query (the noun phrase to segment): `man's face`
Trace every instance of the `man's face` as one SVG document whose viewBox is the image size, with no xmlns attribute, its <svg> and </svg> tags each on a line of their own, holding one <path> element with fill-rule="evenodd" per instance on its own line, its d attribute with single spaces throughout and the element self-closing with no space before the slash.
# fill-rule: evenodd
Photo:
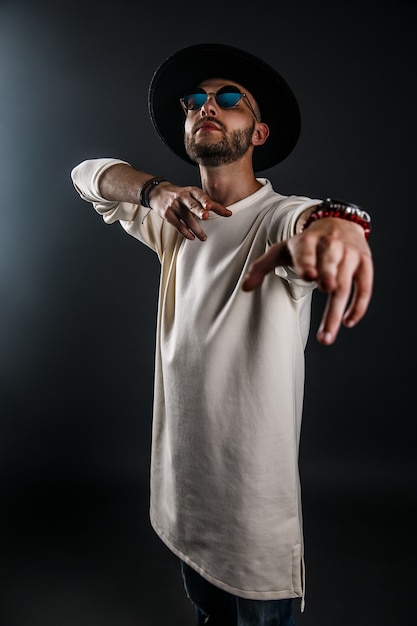
<svg viewBox="0 0 417 626">
<path fill-rule="evenodd" d="M 252 143 L 252 138 L 256 122 L 254 113 L 249 106 L 252 106 L 259 120 L 259 112 L 253 96 L 239 84 L 229 80 L 221 79 L 209 79 L 199 85 L 210 96 L 201 108 L 187 111 L 185 126 L 185 146 L 188 156 L 196 163 L 207 166 L 218 166 L 239 160 L 248 150 Z M 239 101 L 237 105 L 229 109 L 221 108 L 216 101 L 214 96 L 223 86 L 232 85 L 247 95 Z M 249 103 L 245 102 L 247 97 Z"/>
</svg>

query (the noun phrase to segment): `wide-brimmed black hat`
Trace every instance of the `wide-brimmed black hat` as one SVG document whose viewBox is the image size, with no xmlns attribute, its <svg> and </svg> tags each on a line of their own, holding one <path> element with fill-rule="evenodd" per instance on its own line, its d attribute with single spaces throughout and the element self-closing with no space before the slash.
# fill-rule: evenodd
<svg viewBox="0 0 417 626">
<path fill-rule="evenodd" d="M 184 113 L 180 101 L 188 89 L 196 86 L 204 80 L 214 78 L 228 79 L 240 84 L 253 95 L 259 106 L 262 120 L 269 126 L 270 134 L 265 144 L 255 147 L 253 161 L 254 170 L 259 171 L 267 169 L 284 160 L 296 145 L 300 132 L 300 111 L 294 94 L 284 79 L 275 69 L 259 58 L 243 50 L 226 45 L 214 43 L 207 43 L 189 46 L 178 51 L 163 61 L 154 74 L 149 87 L 148 98 L 149 112 L 156 131 L 167 146 L 178 156 L 187 162 L 196 165 L 186 154 L 184 143 Z"/>
</svg>

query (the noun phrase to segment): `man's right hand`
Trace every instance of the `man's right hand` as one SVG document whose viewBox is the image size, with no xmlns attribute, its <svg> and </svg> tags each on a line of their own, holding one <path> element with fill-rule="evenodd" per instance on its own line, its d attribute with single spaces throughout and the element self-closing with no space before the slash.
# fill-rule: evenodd
<svg viewBox="0 0 417 626">
<path fill-rule="evenodd" d="M 177 186 L 165 180 L 149 192 L 149 202 L 153 211 L 163 219 L 169 222 L 181 235 L 190 240 L 197 238 L 203 242 L 207 237 L 198 221 L 208 219 L 210 211 L 220 216 L 228 217 L 232 215 L 231 211 L 212 199 L 198 187 L 190 186 Z M 121 202 L 130 202 L 134 204 L 138 203 L 141 188 L 152 175 L 138 170 L 126 163 L 117 163 L 105 170 L 101 175 L 99 185 L 100 191 L 104 198 Z"/>
<path fill-rule="evenodd" d="M 206 234 L 199 224 L 199 220 L 207 220 L 210 212 L 224 217 L 228 217 L 232 215 L 232 211 L 212 199 L 198 187 L 190 186 L 182 187 L 172 184 L 167 181 L 163 181 L 150 193 L 150 202 L 153 211 L 163 219 L 169 222 L 181 235 L 190 240 L 197 238 L 203 241 L 207 238 Z"/>
</svg>

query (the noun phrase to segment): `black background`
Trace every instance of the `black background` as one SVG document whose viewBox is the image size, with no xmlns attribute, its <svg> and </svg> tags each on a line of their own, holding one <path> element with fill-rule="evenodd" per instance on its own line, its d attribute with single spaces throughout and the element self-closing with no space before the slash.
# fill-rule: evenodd
<svg viewBox="0 0 417 626">
<path fill-rule="evenodd" d="M 370 212 L 375 223 L 371 241 L 375 263 L 375 293 L 367 316 L 355 330 L 342 330 L 334 347 L 319 347 L 314 337 L 324 300 L 319 292 L 314 299 L 312 331 L 307 348 L 307 384 L 300 462 L 303 486 L 307 573 L 306 612 L 294 611 L 299 626 L 394 626 L 413 623 L 416 550 L 415 304 L 416 200 L 415 184 L 416 104 L 415 56 L 416 2 L 224 2 L 220 3 L 128 2 L 26 2 L 0 1 L 0 183 L 1 197 L 0 260 L 0 356 L 1 572 L 0 623 L 5 626 L 191 626 L 192 609 L 183 592 L 176 560 L 154 534 L 148 522 L 148 490 L 154 339 L 158 273 L 157 257 L 124 233 L 118 224 L 109 227 L 73 189 L 69 171 L 82 159 L 106 156 L 123 158 L 142 169 L 182 184 L 198 184 L 197 171 L 170 154 L 153 131 L 147 112 L 147 87 L 155 69 L 166 56 L 183 46 L 208 41 L 234 44 L 264 58 L 280 71 L 296 92 L 302 114 L 302 136 L 294 152 L 283 164 L 264 173 L 280 192 L 322 197 L 328 195 L 358 203 Z"/>
</svg>

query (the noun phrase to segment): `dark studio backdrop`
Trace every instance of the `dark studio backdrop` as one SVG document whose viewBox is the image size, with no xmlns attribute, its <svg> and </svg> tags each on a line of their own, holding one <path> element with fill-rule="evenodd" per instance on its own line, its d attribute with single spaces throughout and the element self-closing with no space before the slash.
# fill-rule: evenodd
<svg viewBox="0 0 417 626">
<path fill-rule="evenodd" d="M 340 198 L 360 204 L 373 215 L 374 229 L 371 239 L 376 271 L 373 303 L 357 329 L 342 330 L 334 347 L 319 347 L 314 336 L 325 298 L 315 293 L 312 330 L 307 348 L 307 381 L 300 464 L 303 486 L 307 573 L 306 612 L 294 615 L 299 626 L 395 626 L 413 622 L 416 550 L 415 302 L 416 202 L 415 182 L 416 106 L 415 54 L 416 2 L 402 0 L 378 2 L 175 3 L 171 2 L 27 2 L 0 0 L 0 168 L 1 212 L 0 245 L 0 362 L 1 572 L 0 623 L 4 626 L 192 626 L 192 610 L 183 592 L 177 562 L 154 534 L 148 522 L 149 476 L 154 337 L 158 275 L 157 258 L 116 225 L 106 226 L 88 203 L 81 200 L 72 186 L 70 171 L 82 159 L 116 155 L 145 170 L 183 184 L 198 184 L 196 170 L 171 155 L 154 132 L 147 112 L 147 87 L 155 69 L 163 59 L 182 46 L 211 40 L 245 48 L 275 66 L 294 89 L 302 111 L 303 131 L 294 153 L 282 164 L 264 173 L 281 193 Z"/>
</svg>

